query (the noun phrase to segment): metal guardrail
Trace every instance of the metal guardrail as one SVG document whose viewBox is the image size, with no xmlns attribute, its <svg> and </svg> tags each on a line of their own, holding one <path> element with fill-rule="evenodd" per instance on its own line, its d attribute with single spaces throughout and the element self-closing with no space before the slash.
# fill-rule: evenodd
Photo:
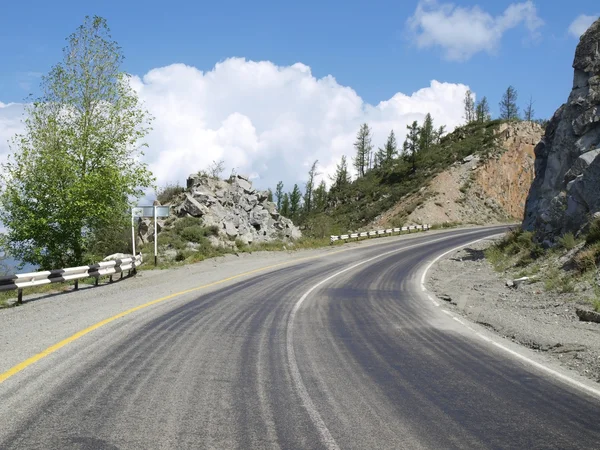
<svg viewBox="0 0 600 450">
<path fill-rule="evenodd" d="M 95 278 L 95 284 L 98 285 L 98 279 L 102 276 L 109 276 L 111 282 L 114 274 L 121 273 L 121 279 L 124 271 L 135 271 L 136 267 L 140 266 L 143 262 L 142 253 L 134 257 L 106 261 L 91 265 L 46 271 L 10 275 L 0 277 L 0 291 L 18 290 L 18 304 L 22 304 L 22 289 L 46 284 L 66 282 L 74 280 L 76 291 L 78 288 L 78 280 L 85 278 Z"/>
<path fill-rule="evenodd" d="M 335 236 L 332 235 L 330 238 L 330 243 L 332 244 L 337 241 L 342 240 L 347 241 L 350 239 L 358 239 L 362 237 L 377 237 L 381 236 L 392 235 L 395 233 L 401 234 L 404 231 L 410 232 L 414 230 L 417 231 L 425 231 L 430 229 L 432 225 L 427 224 L 421 225 L 408 226 L 396 228 L 392 228 L 383 230 L 379 230 Z"/>
</svg>

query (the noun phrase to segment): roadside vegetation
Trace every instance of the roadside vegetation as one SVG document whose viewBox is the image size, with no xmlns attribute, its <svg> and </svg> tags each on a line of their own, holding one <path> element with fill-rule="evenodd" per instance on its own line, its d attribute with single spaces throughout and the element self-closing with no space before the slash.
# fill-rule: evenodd
<svg viewBox="0 0 600 450">
<path fill-rule="evenodd" d="M 595 310 L 600 313 L 600 279 L 598 275 L 598 264 L 600 260 L 600 220 L 595 220 L 591 224 L 587 233 L 583 236 L 576 238 L 572 233 L 568 233 L 559 238 L 554 246 L 545 249 L 541 244 L 535 242 L 533 233 L 516 228 L 507 233 L 503 238 L 485 250 L 485 257 L 496 270 L 514 278 L 529 277 L 531 282 L 539 283 L 546 292 L 571 293 L 576 293 L 579 298 L 587 299 Z"/>
</svg>

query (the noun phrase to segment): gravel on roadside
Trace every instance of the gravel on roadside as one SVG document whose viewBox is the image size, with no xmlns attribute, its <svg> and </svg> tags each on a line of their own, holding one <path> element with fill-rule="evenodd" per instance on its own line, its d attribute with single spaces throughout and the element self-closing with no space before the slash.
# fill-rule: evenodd
<svg viewBox="0 0 600 450">
<path fill-rule="evenodd" d="M 550 355 L 563 365 L 576 371 L 580 374 L 600 383 L 600 324 L 580 321 L 575 312 L 577 308 L 585 307 L 589 309 L 589 304 L 580 300 L 576 293 L 564 294 L 544 291 L 543 283 L 521 284 L 516 288 L 507 286 L 507 281 L 485 260 L 484 251 L 494 240 L 490 239 L 473 244 L 447 255 L 432 267 L 426 287 L 440 298 L 448 309 L 490 329 L 501 335 L 530 348 Z"/>
</svg>

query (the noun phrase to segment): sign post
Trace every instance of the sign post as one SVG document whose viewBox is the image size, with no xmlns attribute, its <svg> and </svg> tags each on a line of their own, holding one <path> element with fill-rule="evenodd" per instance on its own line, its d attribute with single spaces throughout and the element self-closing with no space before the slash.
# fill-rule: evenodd
<svg viewBox="0 0 600 450">
<path fill-rule="evenodd" d="M 170 213 L 170 206 L 156 206 L 141 206 L 132 208 L 132 234 L 134 257 L 135 255 L 135 242 L 134 221 L 134 217 L 154 218 L 154 259 L 155 267 L 157 264 L 158 249 L 157 236 L 158 231 L 157 228 L 157 219 L 160 217 L 168 217 Z"/>
</svg>

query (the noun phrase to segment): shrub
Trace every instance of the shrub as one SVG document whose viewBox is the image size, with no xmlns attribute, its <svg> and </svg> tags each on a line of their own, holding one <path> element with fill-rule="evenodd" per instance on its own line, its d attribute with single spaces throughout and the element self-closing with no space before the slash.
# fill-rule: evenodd
<svg viewBox="0 0 600 450">
<path fill-rule="evenodd" d="M 588 232 L 586 236 L 586 242 L 588 245 L 600 242 L 600 220 L 598 219 L 594 219 L 590 225 Z"/>
<path fill-rule="evenodd" d="M 599 312 L 600 312 L 600 300 L 596 299 L 595 299 L 592 304 L 594 311 Z"/>
<path fill-rule="evenodd" d="M 574 235 L 571 233 L 566 233 L 566 234 L 559 238 L 558 243 L 560 247 L 566 250 L 570 250 L 574 248 L 576 245 L 576 241 Z"/>
<path fill-rule="evenodd" d="M 180 233 L 183 229 L 193 226 L 200 225 L 200 227 L 203 223 L 203 222 L 201 218 L 192 217 L 188 216 L 189 217 L 184 217 L 175 222 L 173 229 L 176 233 Z"/>
<path fill-rule="evenodd" d="M 177 196 L 185 191 L 183 187 L 178 184 L 167 184 L 157 190 L 157 199 L 162 205 L 166 204 L 170 202 L 177 197 Z"/>
<path fill-rule="evenodd" d="M 599 250 L 598 245 L 588 247 L 578 252 L 573 259 L 575 267 L 580 273 L 584 273 L 590 270 L 596 270 L 596 263 Z"/>
<path fill-rule="evenodd" d="M 206 239 L 207 229 L 199 225 L 193 225 L 183 229 L 179 232 L 179 236 L 183 239 L 188 242 L 199 243 Z"/>
</svg>

